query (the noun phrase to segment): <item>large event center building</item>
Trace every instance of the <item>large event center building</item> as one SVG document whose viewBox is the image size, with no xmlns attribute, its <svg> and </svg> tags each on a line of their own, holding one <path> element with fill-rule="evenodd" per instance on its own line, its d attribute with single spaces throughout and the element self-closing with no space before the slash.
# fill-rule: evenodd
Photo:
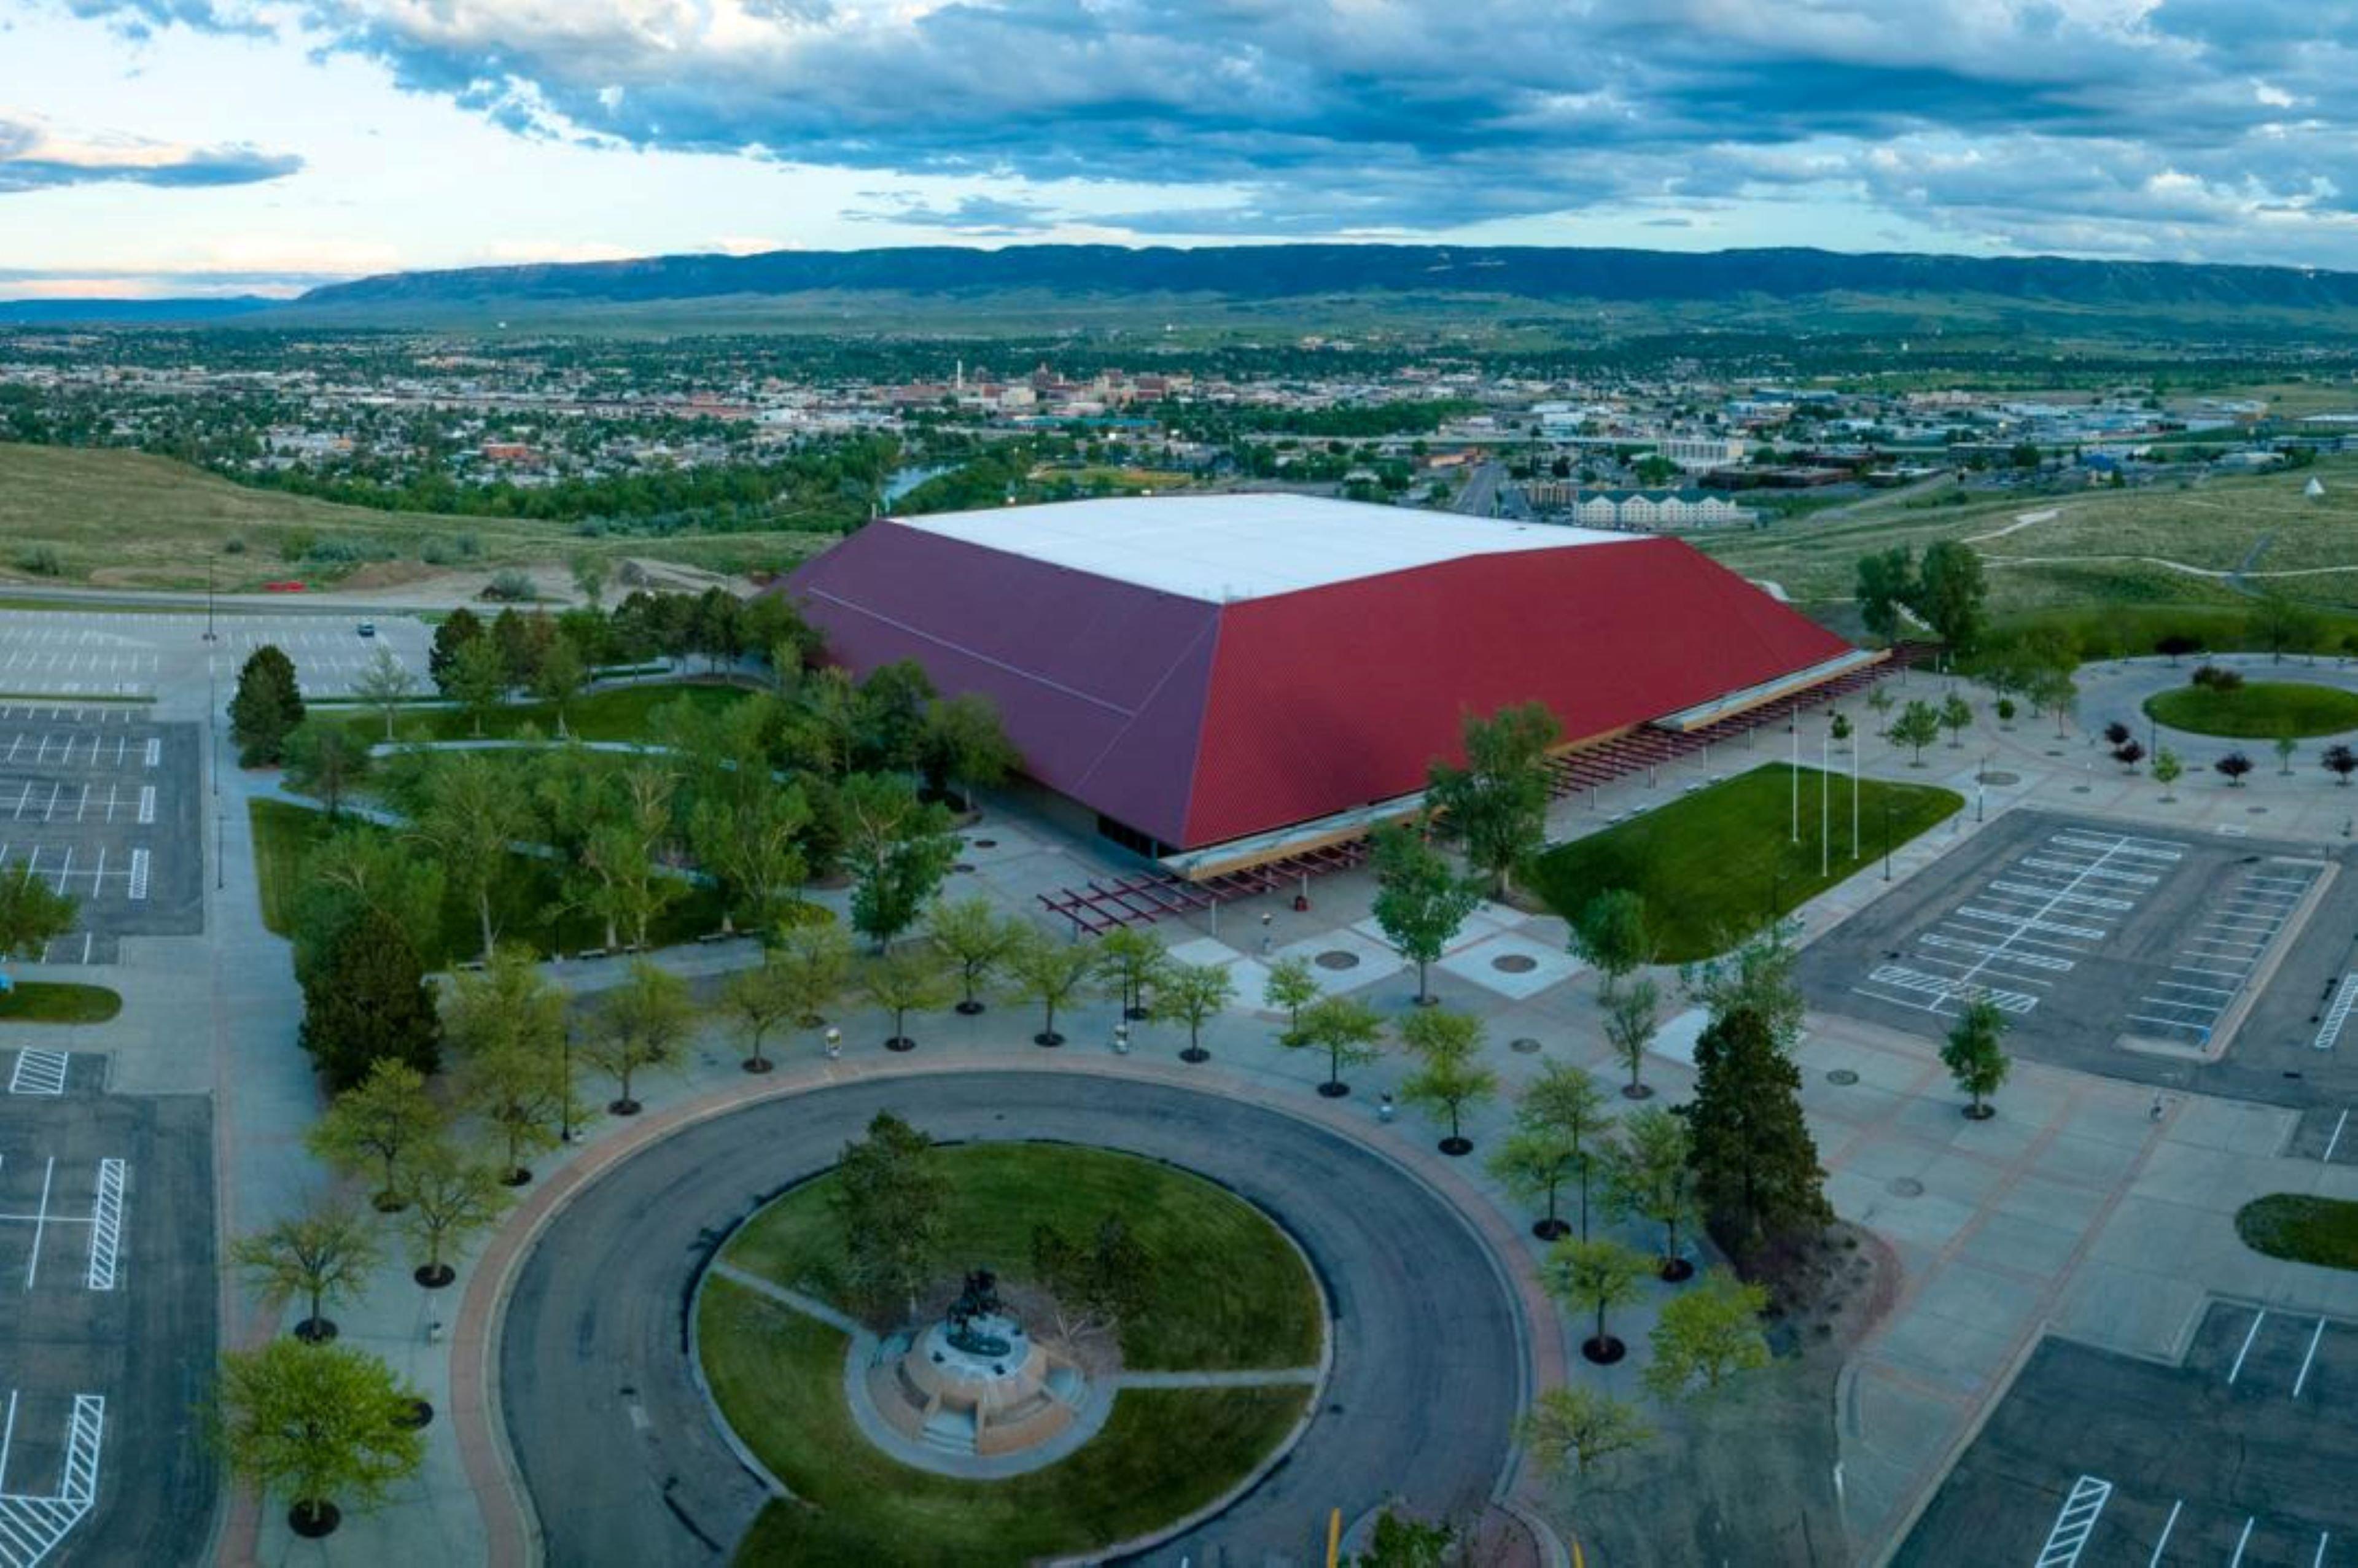
<svg viewBox="0 0 2358 1568">
<path fill-rule="evenodd" d="M 1246 864 L 1351 833 L 1412 807 L 1434 758 L 1457 758 L 1464 716 L 1537 699 L 1559 717 L 1566 746 L 1592 743 L 1648 723 L 1676 729 L 1708 723 L 1836 676 L 1870 657 L 1679 540 L 1279 494 L 1109 499 L 879 520 L 793 573 L 784 587 L 825 637 L 829 656 L 860 676 L 893 660 L 915 660 L 943 693 L 981 692 L 996 702 L 1028 776 L 1105 837 L 1180 870 Z"/>
</svg>

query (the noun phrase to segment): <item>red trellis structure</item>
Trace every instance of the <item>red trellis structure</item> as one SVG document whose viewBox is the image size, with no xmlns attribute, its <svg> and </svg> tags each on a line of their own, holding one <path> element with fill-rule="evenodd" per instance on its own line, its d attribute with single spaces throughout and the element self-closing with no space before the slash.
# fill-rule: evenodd
<svg viewBox="0 0 2358 1568">
<path fill-rule="evenodd" d="M 1151 925 L 1165 917 L 1209 911 L 1222 904 L 1264 894 L 1303 892 L 1309 879 L 1364 865 L 1373 849 L 1364 835 L 1194 881 L 1165 872 L 1143 873 L 1037 895 L 1046 910 L 1070 922 L 1075 934 L 1099 935 L 1121 926 Z M 1889 658 L 1689 731 L 1669 731 L 1641 726 L 1598 743 L 1553 757 L 1552 797 L 1560 799 L 1684 760 L 1716 745 L 1785 726 L 1799 711 L 1846 697 L 1931 657 L 1938 650 L 1930 643 L 1901 643 L 1893 648 Z"/>
</svg>

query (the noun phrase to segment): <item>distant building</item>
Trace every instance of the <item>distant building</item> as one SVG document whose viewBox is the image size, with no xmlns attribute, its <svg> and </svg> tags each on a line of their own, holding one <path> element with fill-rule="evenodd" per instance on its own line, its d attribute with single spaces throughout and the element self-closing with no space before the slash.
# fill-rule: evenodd
<svg viewBox="0 0 2358 1568">
<path fill-rule="evenodd" d="M 1703 471 L 1744 462 L 1748 448 L 1743 438 L 1714 435 L 1681 435 L 1662 438 L 1656 445 L 1659 454 L 1682 470 Z"/>
<path fill-rule="evenodd" d="M 1631 490 L 1590 492 L 1573 500 L 1568 509 L 1573 521 L 1585 526 L 1654 531 L 1671 528 L 1747 525 L 1755 520 L 1755 512 L 1721 494 L 1691 488 L 1676 490 Z"/>
</svg>

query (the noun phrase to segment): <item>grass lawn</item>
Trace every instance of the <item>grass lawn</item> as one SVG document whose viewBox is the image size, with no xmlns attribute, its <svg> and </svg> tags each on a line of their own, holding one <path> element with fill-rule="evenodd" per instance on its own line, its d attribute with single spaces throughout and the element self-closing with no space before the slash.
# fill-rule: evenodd
<svg viewBox="0 0 2358 1568">
<path fill-rule="evenodd" d="M 1884 844 L 1886 806 L 1890 808 L 1889 841 L 1894 849 L 1961 809 L 1963 798 L 1945 788 L 1862 779 L 1857 815 L 1862 860 L 1849 860 L 1852 783 L 1846 773 L 1832 777 L 1833 849 L 1830 877 L 1820 877 L 1821 771 L 1801 769 L 1801 842 L 1790 842 L 1792 768 L 1773 762 L 1667 804 L 1635 819 L 1542 853 L 1527 873 L 1537 894 L 1569 919 L 1596 892 L 1622 887 L 1642 894 L 1662 963 L 1690 962 L 1723 951 L 1769 916 L 1779 916 L 1878 859 Z"/>
<path fill-rule="evenodd" d="M 1301 1367 L 1315 1363 L 1320 1341 L 1319 1306 L 1314 1287 L 1294 1249 L 1259 1210 L 1208 1181 L 1159 1162 L 1073 1145 L 1017 1143 L 943 1148 L 937 1153 L 951 1193 L 944 1230 L 959 1238 L 960 1263 L 984 1262 L 1012 1281 L 1028 1278 L 1033 1228 L 1043 1223 L 1087 1235 L 1109 1213 L 1120 1214 L 1156 1262 L 1150 1306 L 1120 1326 L 1125 1365 L 1144 1369 L 1222 1369 Z M 738 1268 L 849 1307 L 840 1287 L 840 1242 L 827 1200 L 834 1177 L 825 1175 L 794 1189 L 747 1224 L 723 1253 Z"/>
<path fill-rule="evenodd" d="M 10 991 L 0 995 L 0 1022 L 43 1023 L 96 1023 L 114 1019 L 121 1011 L 122 1000 L 116 991 L 103 987 L 65 982 L 18 981 Z"/>
<path fill-rule="evenodd" d="M 2252 1201 L 2238 1211 L 2235 1221 L 2239 1237 L 2253 1249 L 2272 1257 L 2344 1270 L 2358 1270 L 2358 1201 L 2276 1193 Z"/>
<path fill-rule="evenodd" d="M 671 682 L 622 687 L 586 695 L 567 706 L 568 734 L 590 741 L 629 741 L 648 739 L 650 716 L 658 708 L 682 700 L 705 712 L 725 708 L 754 694 L 749 687 L 714 683 Z M 457 708 L 423 708 L 401 714 L 395 725 L 395 739 L 406 741 L 461 741 L 477 738 L 470 717 Z M 486 719 L 481 739 L 509 739 L 530 726 L 542 738 L 554 739 L 557 727 L 554 708 L 544 702 L 510 704 Z M 341 716 L 354 735 L 371 745 L 384 741 L 384 722 L 378 713 L 354 712 L 341 705 L 324 711 Z"/>
<path fill-rule="evenodd" d="M 329 834 L 325 812 L 278 801 L 258 800 L 248 804 L 255 845 L 256 878 L 265 928 L 281 936 L 291 936 L 303 854 Z M 546 957 L 553 933 L 542 912 L 557 902 L 559 871 L 552 861 L 511 851 L 508 872 L 492 888 L 493 920 L 501 939 L 528 944 Z M 674 945 L 720 929 L 721 917 L 718 896 L 712 889 L 695 886 L 657 917 L 650 934 L 655 946 Z M 481 937 L 475 909 L 453 882 L 443 908 L 438 950 L 420 956 L 429 970 L 480 956 Z M 565 920 L 558 935 L 567 952 L 599 944 L 603 929 L 585 916 Z M 364 832 L 387 833 L 390 829 L 347 816 L 346 823 Z"/>
<path fill-rule="evenodd" d="M 2255 681 L 2230 691 L 2190 686 L 2158 694 L 2144 702 L 2144 709 L 2151 718 L 2178 730 L 2228 738 L 2272 740 L 2282 736 L 2310 737 L 2358 730 L 2358 694 L 2334 687 L 2297 681 Z"/>
<path fill-rule="evenodd" d="M 997 1482 L 966 1482 L 903 1465 L 871 1445 L 855 1428 L 842 1393 L 847 1341 L 840 1333 L 719 1278 L 704 1285 L 698 1322 L 702 1363 L 716 1397 L 738 1434 L 800 1500 L 770 1504 L 738 1552 L 738 1563 L 763 1565 L 869 1563 L 968 1568 L 1081 1552 L 1128 1539 L 1206 1504 L 1234 1484 L 1293 1426 L 1309 1390 L 1297 1387 L 1123 1391 L 1102 1431 L 1071 1457 L 1040 1471 Z"/>
</svg>

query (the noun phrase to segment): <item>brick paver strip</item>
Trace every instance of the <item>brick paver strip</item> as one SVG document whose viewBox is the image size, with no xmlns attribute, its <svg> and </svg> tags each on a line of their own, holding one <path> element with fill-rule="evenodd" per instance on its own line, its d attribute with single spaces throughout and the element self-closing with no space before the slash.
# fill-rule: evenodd
<svg viewBox="0 0 2358 1568">
<path fill-rule="evenodd" d="M 1081 1057 L 1063 1060 L 1051 1066 L 947 1058 L 916 1061 L 802 1063 L 767 1081 L 740 1084 L 654 1114 L 597 1143 L 558 1171 L 503 1224 L 476 1263 L 452 1333 L 450 1415 L 462 1465 L 483 1516 L 489 1568 L 525 1568 L 537 1561 L 536 1524 L 500 1425 L 497 1387 L 498 1317 L 522 1261 L 540 1231 L 581 1187 L 619 1162 L 674 1132 L 758 1102 L 833 1086 L 885 1077 L 957 1073 L 1084 1073 L 1156 1081 L 1276 1108 L 1375 1150 L 1433 1189 L 1476 1232 L 1509 1283 L 1526 1353 L 1526 1391 L 1561 1386 L 1566 1371 L 1563 1337 L 1521 1236 L 1462 1175 L 1420 1148 L 1370 1141 L 1365 1127 L 1331 1102 L 1273 1103 L 1264 1084 L 1248 1084 L 1221 1072 L 1126 1059 Z M 1502 1497 L 1512 1488 L 1521 1466 L 1517 1448 L 1498 1488 Z"/>
</svg>

